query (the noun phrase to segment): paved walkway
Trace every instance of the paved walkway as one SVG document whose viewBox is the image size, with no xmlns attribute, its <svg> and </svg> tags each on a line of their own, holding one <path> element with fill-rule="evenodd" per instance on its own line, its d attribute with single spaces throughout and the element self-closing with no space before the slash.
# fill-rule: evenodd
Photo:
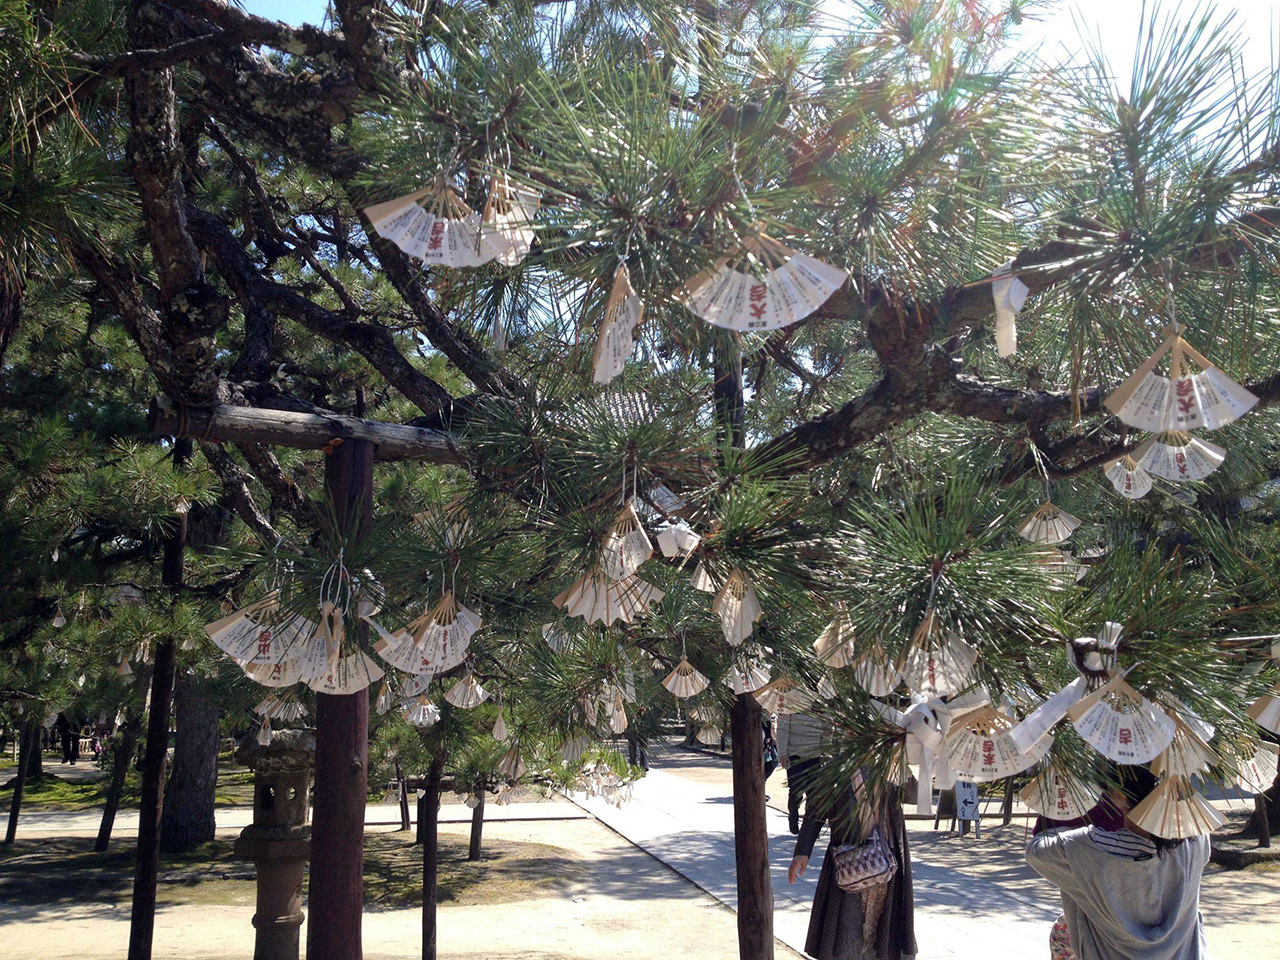
<svg viewBox="0 0 1280 960">
<path fill-rule="evenodd" d="M 736 891 L 732 799 L 727 761 L 712 756 L 694 762 L 694 769 L 662 769 L 672 760 L 684 767 L 684 754 L 676 752 L 655 759 L 648 775 L 634 786 L 633 800 L 619 809 L 597 799 L 574 795 L 573 800 L 619 834 L 639 846 L 729 907 L 736 908 Z M 984 955 L 1033 958 L 1047 955 L 1047 934 L 1060 909 L 1054 898 L 1029 896 L 989 878 L 980 879 L 912 854 L 919 956 L 937 960 L 972 960 L 978 943 Z M 775 908 L 775 936 L 802 953 L 826 836 L 820 842 L 805 877 L 789 886 L 786 877 L 795 841 L 788 831 L 785 814 L 770 806 L 767 810 Z M 768 783 L 773 794 L 783 790 L 781 776 Z"/>
</svg>

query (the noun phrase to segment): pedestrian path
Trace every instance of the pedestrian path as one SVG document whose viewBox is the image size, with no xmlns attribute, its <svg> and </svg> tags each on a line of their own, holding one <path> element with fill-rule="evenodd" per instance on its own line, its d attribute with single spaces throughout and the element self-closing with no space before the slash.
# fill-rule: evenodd
<svg viewBox="0 0 1280 960">
<path fill-rule="evenodd" d="M 736 890 L 732 795 L 727 777 L 708 777 L 703 769 L 696 778 L 665 770 L 659 757 L 645 777 L 634 785 L 632 800 L 619 809 L 597 798 L 574 795 L 571 799 L 617 833 L 631 841 L 729 907 L 736 909 Z M 1054 898 L 1039 899 L 1005 888 L 997 880 L 981 879 L 912 856 L 919 955 L 934 960 L 972 960 L 978 943 L 983 954 L 1014 957 L 1045 956 L 1049 929 L 1060 910 Z M 786 881 L 795 839 L 788 831 L 785 814 L 770 807 L 765 809 L 769 833 L 776 939 L 803 953 L 810 911 L 826 841 L 821 839 L 805 877 L 792 886 Z M 716 758 L 707 758 L 706 767 L 728 766 Z"/>
</svg>

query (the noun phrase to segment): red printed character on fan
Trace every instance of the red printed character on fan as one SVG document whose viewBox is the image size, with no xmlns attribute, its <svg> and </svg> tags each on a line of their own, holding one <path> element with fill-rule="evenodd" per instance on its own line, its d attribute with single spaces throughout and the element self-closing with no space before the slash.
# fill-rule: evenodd
<svg viewBox="0 0 1280 960">
<path fill-rule="evenodd" d="M 995 757 L 994 744 L 992 740 L 984 740 L 982 746 L 982 753 L 984 765 L 989 767 L 994 765 Z"/>
<path fill-rule="evenodd" d="M 1186 458 L 1184 452 L 1180 451 L 1175 454 L 1175 460 L 1179 474 L 1187 474 L 1187 467 Z"/>
<path fill-rule="evenodd" d="M 269 656 L 271 649 L 272 633 L 270 629 L 266 629 L 260 634 L 258 642 L 258 656 Z"/>
<path fill-rule="evenodd" d="M 1118 741 L 1123 745 L 1130 745 L 1133 741 L 1133 736 L 1130 728 L 1121 727 L 1118 732 Z"/>
<path fill-rule="evenodd" d="M 1188 377 L 1179 379 L 1175 385 L 1175 390 L 1178 408 L 1183 420 L 1189 419 L 1195 413 L 1196 401 L 1193 381 Z"/>
<path fill-rule="evenodd" d="M 755 284 L 750 287 L 749 298 L 750 301 L 749 308 L 754 321 L 762 321 L 767 305 L 766 297 L 767 295 L 767 287 L 763 284 Z"/>
<path fill-rule="evenodd" d="M 440 249 L 445 228 L 444 221 L 438 220 L 433 224 L 428 241 L 428 247 L 431 251 Z"/>
</svg>

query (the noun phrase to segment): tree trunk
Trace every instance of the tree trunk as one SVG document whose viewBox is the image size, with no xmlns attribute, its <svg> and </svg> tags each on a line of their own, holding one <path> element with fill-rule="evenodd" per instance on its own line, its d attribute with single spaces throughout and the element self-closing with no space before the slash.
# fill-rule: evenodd
<svg viewBox="0 0 1280 960">
<path fill-rule="evenodd" d="M 316 751 L 306 956 L 326 960 L 362 960 L 363 848 L 368 762 L 368 689 L 345 695 L 316 694 Z M 352 439 L 339 445 L 325 458 L 325 488 L 343 530 L 352 530 L 357 522 L 364 526 L 372 520 L 372 444 Z M 356 629 L 366 640 L 367 627 L 360 625 Z"/>
<path fill-rule="evenodd" d="M 99 831 L 94 846 L 96 852 L 104 852 L 108 847 L 128 770 L 134 759 L 141 731 L 142 721 L 142 711 L 131 707 L 126 712 L 125 719 L 119 730 L 119 737 L 112 752 L 112 771 Z"/>
<path fill-rule="evenodd" d="M 28 721 L 20 725 L 18 741 L 19 747 L 19 761 L 14 781 L 8 821 L 4 842 L 7 846 L 15 841 L 17 825 L 22 803 L 30 762 L 29 756 L 33 749 L 38 749 L 40 726 L 36 723 Z"/>
<path fill-rule="evenodd" d="M 774 960 L 773 901 L 770 876 L 769 845 L 765 812 L 763 764 L 763 730 L 760 708 L 751 693 L 736 696 L 731 713 L 733 796 L 737 881 L 737 917 L 740 960 Z"/>
<path fill-rule="evenodd" d="M 43 765 L 43 753 L 45 732 L 43 726 L 33 721 L 31 725 L 32 729 L 32 738 L 28 752 L 27 771 L 27 782 L 37 781 L 43 778 L 44 774 Z"/>
<path fill-rule="evenodd" d="M 482 836 L 484 821 L 485 800 L 487 791 L 482 784 L 477 791 L 477 803 L 472 812 L 470 836 L 469 843 L 468 860 L 473 862 L 481 860 L 482 848 Z"/>
<path fill-rule="evenodd" d="M 440 804 L 440 788 L 445 758 L 444 750 L 438 750 L 434 755 L 429 769 L 424 798 L 425 803 L 420 808 L 420 814 L 425 814 L 425 825 L 421 824 L 424 840 L 422 878 L 423 907 L 422 920 L 422 960 L 437 960 L 437 895 L 438 873 L 438 815 Z"/>
<path fill-rule="evenodd" d="M 1254 821 L 1258 834 L 1258 848 L 1270 848 L 1271 842 L 1270 820 L 1267 807 L 1266 798 L 1260 794 L 1255 796 L 1255 808 Z"/>
<path fill-rule="evenodd" d="M 1012 820 L 1014 801 L 1014 782 L 1012 776 L 1005 780 L 1004 798 L 1003 796 L 1002 811 L 1003 816 L 1002 823 L 1008 826 Z"/>
<path fill-rule="evenodd" d="M 398 761 L 393 765 L 397 782 L 397 791 L 401 822 L 400 831 L 409 831 L 411 824 L 408 797 L 408 790 L 401 767 Z"/>
<path fill-rule="evenodd" d="M 168 781 L 160 830 L 160 843 L 164 850 L 182 851 L 213 840 L 215 835 L 215 797 L 218 769 L 220 707 L 209 684 L 185 678 L 178 683 L 175 697 L 176 731 L 172 772 Z"/>
</svg>

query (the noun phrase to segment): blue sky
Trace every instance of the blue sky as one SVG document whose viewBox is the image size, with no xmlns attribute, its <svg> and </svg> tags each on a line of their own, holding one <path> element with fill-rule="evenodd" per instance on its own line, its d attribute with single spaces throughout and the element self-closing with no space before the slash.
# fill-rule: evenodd
<svg viewBox="0 0 1280 960">
<path fill-rule="evenodd" d="M 1115 68 L 1126 68 L 1131 61 L 1137 35 L 1142 0 L 1067 0 L 1042 14 L 1040 22 L 1027 24 L 1022 31 L 1028 46 L 1043 45 L 1049 55 L 1056 49 L 1068 53 L 1080 50 L 1078 22 L 1099 35 L 1104 50 Z M 1244 51 L 1247 72 L 1258 71 L 1277 61 L 1280 50 L 1280 3 L 1275 0 L 1216 0 L 1213 5 L 1218 16 L 1234 11 L 1245 40 Z M 319 24 L 323 19 L 327 5 L 326 0 L 242 0 L 244 8 L 253 13 L 294 24 L 306 22 Z M 823 0 L 835 14 L 842 0 Z M 1172 10 L 1178 3 L 1166 0 L 1161 7 Z M 1193 0 L 1184 0 L 1182 7 L 1189 10 L 1194 5 Z"/>
</svg>

